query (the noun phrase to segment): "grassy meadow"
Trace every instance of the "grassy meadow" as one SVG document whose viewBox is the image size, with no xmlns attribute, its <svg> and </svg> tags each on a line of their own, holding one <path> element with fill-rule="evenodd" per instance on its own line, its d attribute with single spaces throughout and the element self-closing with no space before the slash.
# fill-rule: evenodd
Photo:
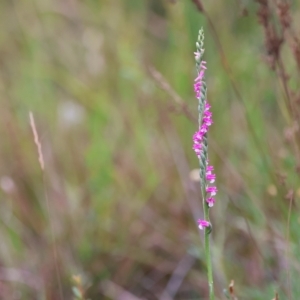
<svg viewBox="0 0 300 300">
<path fill-rule="evenodd" d="M 300 3 L 294 0 L 286 9 L 288 1 L 210 0 L 122 0 L 63 0 L 1 0 L 0 5 L 0 133 L 0 299 L 60 300 L 64 299 L 171 300 L 209 299 L 202 233 L 195 222 L 203 216 L 200 186 L 197 180 L 198 159 L 192 149 L 192 137 L 197 128 L 197 101 L 194 95 L 193 84 L 196 73 L 193 53 L 199 29 L 203 26 L 205 33 L 206 82 L 214 119 L 209 135 L 209 160 L 215 167 L 219 192 L 211 216 L 213 230 L 211 236 L 216 299 L 247 300 L 300 299 L 299 277 L 300 273 L 300 50 Z M 28 113 L 33 114 L 45 165 L 42 171 Z M 234 279 L 233 293 L 225 292 Z"/>
</svg>

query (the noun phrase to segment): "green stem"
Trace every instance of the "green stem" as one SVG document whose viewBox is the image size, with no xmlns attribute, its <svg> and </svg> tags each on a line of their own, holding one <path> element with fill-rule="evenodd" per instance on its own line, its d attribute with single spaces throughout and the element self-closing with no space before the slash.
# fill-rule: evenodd
<svg viewBox="0 0 300 300">
<path fill-rule="evenodd" d="M 206 260 L 207 272 L 209 288 L 209 298 L 210 300 L 214 300 L 215 299 L 214 295 L 213 278 L 212 263 L 210 245 L 210 235 L 212 228 L 211 226 L 205 228 L 205 256 Z M 203 156 L 200 160 L 200 173 L 201 185 L 202 199 L 204 216 L 204 220 L 210 222 L 209 213 L 209 207 L 206 201 L 206 184 L 207 186 L 206 177 L 206 173 L 207 151 L 207 139 L 205 139 L 204 142 L 205 149 L 204 154 L 204 158 Z"/>
<path fill-rule="evenodd" d="M 209 298 L 210 300 L 214 300 L 215 299 L 214 292 L 213 280 L 212 263 L 211 259 L 210 242 L 210 234 L 211 228 L 206 228 L 205 231 L 205 253 L 207 268 L 207 272 L 209 288 Z M 208 206 L 205 202 L 204 207 L 205 205 L 204 211 L 204 215 L 206 220 L 209 220 L 208 211 Z"/>
</svg>

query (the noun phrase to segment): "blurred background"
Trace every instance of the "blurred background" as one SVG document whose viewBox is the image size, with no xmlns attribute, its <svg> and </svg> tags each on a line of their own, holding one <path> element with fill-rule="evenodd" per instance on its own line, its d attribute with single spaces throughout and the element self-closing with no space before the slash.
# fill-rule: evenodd
<svg viewBox="0 0 300 300">
<path fill-rule="evenodd" d="M 202 232 L 198 230 L 195 220 L 203 217 L 199 183 L 197 177 L 198 160 L 192 149 L 192 136 L 197 128 L 197 103 L 193 90 L 195 74 L 194 53 L 198 30 L 203 26 L 205 31 L 208 95 L 214 117 L 209 137 L 209 160 L 215 167 L 219 192 L 215 207 L 211 210 L 213 262 L 217 299 L 226 299 L 223 291 L 234 279 L 234 294 L 239 299 L 274 299 L 277 290 L 281 299 L 298 299 L 300 295 L 298 280 L 300 271 L 300 219 L 299 215 L 300 195 L 299 75 L 300 67 L 300 9 L 298 1 L 196 0 L 177 1 L 149 0 L 63 0 L 1 0 L 0 5 L 0 120 L 1 124 L 0 171 L 0 299 L 113 299 L 127 300 L 150 299 L 207 299 L 208 292 Z M 30 110 L 34 117 L 46 168 L 41 169 L 29 117 Z"/>
</svg>

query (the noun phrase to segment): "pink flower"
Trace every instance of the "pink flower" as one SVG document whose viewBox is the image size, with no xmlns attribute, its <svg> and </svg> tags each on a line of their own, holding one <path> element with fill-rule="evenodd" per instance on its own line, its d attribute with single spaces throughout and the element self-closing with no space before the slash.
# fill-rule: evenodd
<svg viewBox="0 0 300 300">
<path fill-rule="evenodd" d="M 206 227 L 210 227 L 211 225 L 208 221 L 199 219 L 197 222 L 198 222 L 198 226 L 200 230 L 202 230 Z"/>
<path fill-rule="evenodd" d="M 212 118 L 212 113 L 208 110 L 204 112 L 204 117 L 211 118 Z"/>
<path fill-rule="evenodd" d="M 214 174 L 210 174 L 206 173 L 206 180 L 210 182 L 210 183 L 214 183 L 216 178 L 216 175 Z"/>
<path fill-rule="evenodd" d="M 209 186 L 207 187 L 206 188 L 206 192 L 212 194 L 209 196 L 215 196 L 217 192 L 217 188 L 214 186 Z"/>
<path fill-rule="evenodd" d="M 206 100 L 205 107 L 204 111 L 206 112 L 207 111 L 212 107 L 210 105 Z"/>
<path fill-rule="evenodd" d="M 207 166 L 206 170 L 206 174 L 210 174 L 209 175 L 213 173 L 211 172 L 215 169 L 214 168 L 213 166 Z"/>
<path fill-rule="evenodd" d="M 204 136 L 205 132 L 206 134 L 208 130 L 208 126 L 206 124 L 202 124 L 201 128 L 199 132 L 203 134 Z"/>
<path fill-rule="evenodd" d="M 206 199 L 206 201 L 209 207 L 213 207 L 214 203 L 215 203 L 215 199 L 212 197 L 210 197 Z"/>
<path fill-rule="evenodd" d="M 194 143 L 193 148 L 193 149 L 197 155 L 198 156 L 201 154 L 202 144 Z"/>
<path fill-rule="evenodd" d="M 203 138 L 203 134 L 202 134 L 198 131 L 194 134 L 193 139 L 194 143 L 201 143 Z"/>
<path fill-rule="evenodd" d="M 204 123 L 207 127 L 212 125 L 213 122 L 212 121 L 211 117 L 209 117 L 205 116 L 202 121 L 203 121 L 203 125 Z"/>
<path fill-rule="evenodd" d="M 200 80 L 198 83 L 197 81 L 194 85 L 194 91 L 196 94 L 196 98 L 198 99 L 200 97 L 201 85 L 202 82 Z"/>
<path fill-rule="evenodd" d="M 197 155 L 198 156 L 199 156 L 201 152 L 202 146 L 203 137 L 205 133 L 205 130 L 203 133 L 203 129 L 201 132 L 201 128 L 200 130 L 196 132 L 193 136 L 193 148 L 194 150 Z"/>
<path fill-rule="evenodd" d="M 202 65 L 199 67 L 202 68 L 200 71 L 198 75 L 194 81 L 200 83 L 198 82 L 202 82 L 205 72 L 206 67 Z"/>
<path fill-rule="evenodd" d="M 206 68 L 205 64 L 207 63 L 205 61 L 201 61 L 199 69 L 199 72 L 195 80 L 194 79 L 195 83 L 194 86 L 194 90 L 196 94 L 196 98 L 198 98 L 200 97 L 200 93 L 204 77 Z M 200 53 L 199 52 L 199 56 L 197 52 L 196 51 L 195 56 L 197 60 L 197 57 L 200 57 Z"/>
<path fill-rule="evenodd" d="M 201 59 L 200 58 L 200 54 L 202 54 L 198 52 L 194 52 L 195 58 L 197 60 Z"/>
</svg>

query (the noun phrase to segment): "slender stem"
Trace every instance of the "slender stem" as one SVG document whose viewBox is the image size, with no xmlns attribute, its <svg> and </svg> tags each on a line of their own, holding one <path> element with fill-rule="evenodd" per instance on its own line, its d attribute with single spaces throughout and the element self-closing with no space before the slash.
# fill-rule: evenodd
<svg viewBox="0 0 300 300">
<path fill-rule="evenodd" d="M 205 230 L 205 253 L 207 272 L 208 281 L 209 289 L 209 298 L 210 300 L 214 300 L 215 298 L 214 294 L 213 277 L 212 265 L 210 241 L 210 234 L 212 230 L 211 224 L 210 227 L 206 227 Z M 205 155 L 205 160 L 204 158 L 205 163 L 202 166 L 204 173 L 201 179 L 201 184 L 202 200 L 204 216 L 204 219 L 211 223 L 210 220 L 209 211 L 209 207 L 206 201 L 207 196 L 206 189 L 207 185 L 206 174 L 206 170 L 208 158 L 208 141 L 206 135 L 204 141 L 205 148 L 206 150 L 204 151 Z"/>
<path fill-rule="evenodd" d="M 213 278 L 212 265 L 211 257 L 210 244 L 210 232 L 208 231 L 212 230 L 210 228 L 206 228 L 205 233 L 205 252 L 207 268 L 207 272 L 209 288 L 209 298 L 210 300 L 214 300 L 215 299 L 214 294 Z"/>
<path fill-rule="evenodd" d="M 213 279 L 212 262 L 211 258 L 210 241 L 210 237 L 211 227 L 209 227 L 205 229 L 205 254 L 207 270 L 208 281 L 209 289 L 209 298 L 210 300 L 214 300 L 215 299 L 214 292 Z M 203 207 L 204 215 L 204 219 L 208 221 L 209 221 L 209 208 L 205 200 L 205 188 L 202 188 L 206 185 L 204 183 L 201 188 L 202 190 Z"/>
</svg>

